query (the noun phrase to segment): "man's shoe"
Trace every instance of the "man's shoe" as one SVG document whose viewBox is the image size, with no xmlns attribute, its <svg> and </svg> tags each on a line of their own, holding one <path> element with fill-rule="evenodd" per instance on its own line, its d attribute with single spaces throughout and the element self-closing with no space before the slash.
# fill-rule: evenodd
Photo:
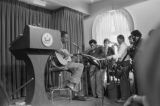
<svg viewBox="0 0 160 106">
<path fill-rule="evenodd" d="M 127 100 L 121 99 L 120 99 L 115 102 L 119 103 L 123 103 Z"/>
<path fill-rule="evenodd" d="M 93 96 L 94 98 L 98 98 L 98 96 Z"/>
<path fill-rule="evenodd" d="M 86 101 L 85 97 L 83 96 L 75 96 L 71 99 L 74 100 Z"/>
</svg>

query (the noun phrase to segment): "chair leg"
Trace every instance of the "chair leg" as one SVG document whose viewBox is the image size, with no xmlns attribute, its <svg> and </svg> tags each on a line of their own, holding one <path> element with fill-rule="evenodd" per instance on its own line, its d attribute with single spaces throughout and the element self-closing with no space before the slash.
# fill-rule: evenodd
<svg viewBox="0 0 160 106">
<path fill-rule="evenodd" d="M 72 100 L 72 90 L 68 89 L 69 93 L 69 102 L 73 101 Z"/>
<path fill-rule="evenodd" d="M 58 89 L 60 89 L 62 84 L 60 83 L 62 83 L 61 80 L 62 82 L 61 78 L 62 80 L 61 76 L 62 78 L 61 71 L 58 76 Z"/>
<path fill-rule="evenodd" d="M 54 103 L 54 92 L 56 91 L 60 91 L 61 93 L 61 90 L 66 91 L 68 92 L 69 99 L 68 97 L 70 103 L 72 100 L 72 90 L 69 88 L 63 88 L 63 74 L 61 71 L 58 76 L 58 87 L 56 88 L 50 89 L 51 97 L 52 103 Z"/>
<path fill-rule="evenodd" d="M 54 92 L 54 90 L 52 90 L 51 93 L 51 99 L 52 103 L 54 103 L 53 100 L 54 96 L 53 98 Z"/>
</svg>

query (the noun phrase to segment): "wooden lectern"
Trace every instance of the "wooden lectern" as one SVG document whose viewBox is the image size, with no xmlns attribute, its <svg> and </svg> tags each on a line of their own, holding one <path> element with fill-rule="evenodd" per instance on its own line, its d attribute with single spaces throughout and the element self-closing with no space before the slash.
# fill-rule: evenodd
<svg viewBox="0 0 160 106">
<path fill-rule="evenodd" d="M 13 42 L 12 43 L 10 49 L 13 54 L 16 58 L 20 60 L 24 60 L 26 64 L 26 69 L 28 78 L 27 79 L 29 80 L 33 78 L 35 79 L 30 83 L 27 85 L 26 104 L 30 104 L 33 106 L 53 106 L 52 102 L 47 98 L 47 96 L 45 88 L 45 69 L 49 56 L 53 51 L 54 49 L 58 49 L 62 48 L 61 38 L 60 33 L 60 31 L 56 30 L 46 29 L 48 28 L 43 28 L 35 26 L 27 25 L 24 30 L 23 36 L 22 36 L 18 38 Z"/>
</svg>

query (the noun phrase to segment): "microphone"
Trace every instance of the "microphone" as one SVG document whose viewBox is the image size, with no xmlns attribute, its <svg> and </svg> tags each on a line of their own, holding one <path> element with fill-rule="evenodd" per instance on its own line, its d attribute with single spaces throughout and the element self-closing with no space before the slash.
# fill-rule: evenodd
<svg viewBox="0 0 160 106">
<path fill-rule="evenodd" d="M 111 45 L 114 46 L 118 46 L 118 44 L 114 42 L 111 42 Z"/>
<path fill-rule="evenodd" d="M 78 48 L 80 48 L 80 46 L 73 42 L 71 42 L 72 44 Z"/>
<path fill-rule="evenodd" d="M 19 33 L 19 36 L 23 36 L 22 32 L 20 35 Z"/>
</svg>

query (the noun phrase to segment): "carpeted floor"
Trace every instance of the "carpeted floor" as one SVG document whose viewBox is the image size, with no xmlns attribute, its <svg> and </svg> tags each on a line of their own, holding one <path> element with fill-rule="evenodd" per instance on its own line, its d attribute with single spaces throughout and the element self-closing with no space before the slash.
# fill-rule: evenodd
<svg viewBox="0 0 160 106">
<path fill-rule="evenodd" d="M 108 98 L 104 98 L 103 106 L 123 106 L 123 104 L 121 103 L 117 103 L 114 101 L 109 100 Z"/>
<path fill-rule="evenodd" d="M 118 104 L 106 98 L 105 97 L 103 101 L 101 100 L 103 99 L 98 99 L 90 97 L 86 97 L 87 100 L 85 101 L 71 100 L 70 102 L 67 98 L 61 97 L 57 98 L 55 98 L 53 102 L 52 101 L 53 106 L 123 106 L 123 104 Z M 16 105 L 12 102 L 13 103 L 9 106 L 18 106 L 20 105 Z M 23 100 L 17 100 L 18 102 L 22 102 L 25 100 L 21 99 Z M 25 106 L 27 105 L 23 105 L 21 106 Z M 16 102 L 15 100 L 14 102 Z M 103 102 L 103 104 L 101 103 Z"/>
</svg>

